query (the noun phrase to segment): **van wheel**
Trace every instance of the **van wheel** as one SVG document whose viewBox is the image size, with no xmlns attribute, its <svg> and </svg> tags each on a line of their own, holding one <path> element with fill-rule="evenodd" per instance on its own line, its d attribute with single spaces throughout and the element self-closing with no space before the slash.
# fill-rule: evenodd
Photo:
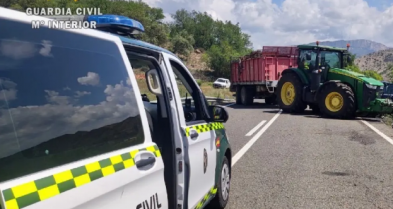
<svg viewBox="0 0 393 209">
<path fill-rule="evenodd" d="M 220 176 L 220 181 L 218 184 L 216 196 L 212 200 L 207 207 L 207 208 L 216 209 L 224 209 L 226 206 L 229 199 L 230 186 L 231 174 L 230 166 L 228 162 L 228 160 L 224 155 Z"/>
</svg>

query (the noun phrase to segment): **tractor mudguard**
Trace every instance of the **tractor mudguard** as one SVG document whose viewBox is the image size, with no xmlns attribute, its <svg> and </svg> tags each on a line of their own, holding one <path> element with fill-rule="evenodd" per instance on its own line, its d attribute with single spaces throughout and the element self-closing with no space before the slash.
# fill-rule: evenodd
<svg viewBox="0 0 393 209">
<path fill-rule="evenodd" d="M 326 85 L 332 83 L 337 83 L 342 81 L 339 80 L 331 80 L 327 81 L 321 85 L 318 89 L 316 94 L 314 95 L 316 96 L 320 93 L 321 89 Z"/>
<path fill-rule="evenodd" d="M 295 68 L 291 68 L 289 69 L 285 69 L 282 73 L 282 75 L 284 75 L 288 73 L 292 73 L 296 74 L 303 84 L 308 85 L 309 83 L 309 82 L 306 76 L 300 69 Z"/>
<path fill-rule="evenodd" d="M 353 86 L 345 82 L 343 82 L 340 80 L 330 80 L 325 82 L 318 88 L 317 92 L 318 93 L 314 95 L 317 96 L 320 92 L 322 88 L 323 87 L 328 84 L 333 83 L 343 83 L 347 85 L 353 90 Z"/>
</svg>

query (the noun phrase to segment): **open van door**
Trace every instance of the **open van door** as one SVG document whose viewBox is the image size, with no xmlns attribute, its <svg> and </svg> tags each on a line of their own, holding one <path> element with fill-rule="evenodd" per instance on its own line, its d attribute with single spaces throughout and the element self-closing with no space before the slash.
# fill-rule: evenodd
<svg viewBox="0 0 393 209">
<path fill-rule="evenodd" d="M 180 83 L 179 85 L 173 86 L 173 90 L 180 117 L 179 125 L 183 132 L 183 142 L 185 143 L 186 167 L 188 172 L 187 179 L 187 208 L 191 208 L 200 207 L 213 196 L 215 181 L 217 159 L 217 155 L 215 141 L 216 137 L 215 128 L 219 128 L 219 124 L 205 122 L 207 109 L 202 103 L 199 89 L 197 84 L 186 68 L 179 59 L 171 55 L 165 54 L 164 57 L 166 63 L 170 63 L 169 67 L 169 72 L 173 72 L 171 83 Z"/>
</svg>

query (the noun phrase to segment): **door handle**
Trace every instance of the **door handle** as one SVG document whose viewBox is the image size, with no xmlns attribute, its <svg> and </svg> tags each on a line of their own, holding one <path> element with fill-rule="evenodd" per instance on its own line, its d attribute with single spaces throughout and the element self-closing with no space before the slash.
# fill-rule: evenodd
<svg viewBox="0 0 393 209">
<path fill-rule="evenodd" d="M 136 162 L 135 163 L 137 168 L 139 169 L 144 167 L 148 165 L 154 164 L 156 162 L 156 158 L 154 157 L 150 157 L 146 159 L 142 159 Z"/>
<path fill-rule="evenodd" d="M 196 130 L 191 130 L 190 138 L 194 140 L 199 136 L 199 135 Z"/>
</svg>

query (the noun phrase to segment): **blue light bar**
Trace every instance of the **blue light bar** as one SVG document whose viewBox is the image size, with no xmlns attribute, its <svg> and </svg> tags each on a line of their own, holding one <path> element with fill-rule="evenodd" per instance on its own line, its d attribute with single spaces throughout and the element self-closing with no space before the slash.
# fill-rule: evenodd
<svg viewBox="0 0 393 209">
<path fill-rule="evenodd" d="M 90 22 L 95 21 L 97 26 L 97 27 L 110 25 L 115 26 L 121 26 L 134 29 L 135 30 L 133 34 L 136 34 L 141 32 L 145 32 L 144 27 L 140 22 L 124 16 L 114 15 L 91 15 L 87 16 L 86 20 Z"/>
</svg>

